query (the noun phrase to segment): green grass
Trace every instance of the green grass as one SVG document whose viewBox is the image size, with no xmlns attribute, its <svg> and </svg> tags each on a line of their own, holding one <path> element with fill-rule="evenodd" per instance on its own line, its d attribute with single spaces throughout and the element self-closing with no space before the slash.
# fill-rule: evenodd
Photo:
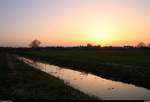
<svg viewBox="0 0 150 102">
<path fill-rule="evenodd" d="M 148 49 L 130 49 L 114 50 L 110 49 L 92 50 L 85 50 L 73 49 L 69 50 L 61 49 L 53 49 L 49 50 L 39 50 L 21 51 L 15 52 L 18 54 L 24 56 L 29 57 L 36 60 L 46 61 L 46 62 L 65 67 L 70 68 L 77 70 L 82 70 L 86 72 L 89 72 L 94 74 L 99 75 L 106 78 L 110 78 L 114 80 L 119 80 L 125 82 L 130 83 L 148 88 L 150 88 L 150 50 Z"/>
<path fill-rule="evenodd" d="M 45 73 L 31 67 L 18 60 L 13 56 L 4 53 L 0 53 L 0 95 L 0 99 L 3 100 L 27 100 L 31 99 L 36 100 L 95 100 L 96 98 L 88 96 L 64 84 L 64 82 Z"/>
</svg>

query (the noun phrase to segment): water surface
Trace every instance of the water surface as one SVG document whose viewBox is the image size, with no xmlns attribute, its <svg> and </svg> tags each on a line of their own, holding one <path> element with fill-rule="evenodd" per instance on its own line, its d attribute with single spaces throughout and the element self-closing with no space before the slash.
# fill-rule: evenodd
<svg viewBox="0 0 150 102">
<path fill-rule="evenodd" d="M 60 80 L 64 80 L 64 83 L 86 94 L 98 97 L 98 98 L 106 100 L 150 100 L 150 90 L 146 89 L 147 88 L 138 87 L 134 85 L 128 84 L 122 82 L 114 81 L 102 78 L 98 76 L 91 74 L 82 72 L 64 68 L 53 65 L 35 61 L 21 57 L 18 58 L 23 61 L 27 64 L 31 66 L 47 73 L 60 79 Z"/>
</svg>

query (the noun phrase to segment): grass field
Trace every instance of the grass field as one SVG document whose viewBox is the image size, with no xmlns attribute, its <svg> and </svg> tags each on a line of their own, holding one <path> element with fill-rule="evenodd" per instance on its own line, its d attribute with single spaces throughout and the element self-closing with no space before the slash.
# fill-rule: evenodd
<svg viewBox="0 0 150 102">
<path fill-rule="evenodd" d="M 0 100 L 30 100 L 28 99 L 37 100 L 95 100 L 96 98 L 86 95 L 64 84 L 64 82 L 45 73 L 31 67 L 18 60 L 13 56 L 8 54 L 2 53 L 0 53 L 0 96 Z"/>
<path fill-rule="evenodd" d="M 150 50 L 148 49 L 119 49 L 121 50 L 115 49 L 98 49 L 100 50 L 92 49 L 83 49 L 85 50 L 77 49 L 42 49 L 38 50 L 18 51 L 15 53 L 17 54 L 31 58 L 35 60 L 39 60 L 65 67 L 92 73 L 103 77 L 108 78 L 115 80 L 119 80 L 125 82 L 130 83 L 148 88 L 150 88 Z"/>
</svg>

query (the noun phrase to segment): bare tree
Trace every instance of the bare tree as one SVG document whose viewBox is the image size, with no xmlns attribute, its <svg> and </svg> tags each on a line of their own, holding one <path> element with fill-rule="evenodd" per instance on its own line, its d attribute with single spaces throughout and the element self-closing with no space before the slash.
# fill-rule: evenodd
<svg viewBox="0 0 150 102">
<path fill-rule="evenodd" d="M 93 45 L 89 43 L 88 42 L 87 47 L 93 47 Z"/>
<path fill-rule="evenodd" d="M 140 42 L 137 46 L 139 48 L 146 47 L 145 43 L 144 42 Z"/>
<path fill-rule="evenodd" d="M 38 48 L 40 46 L 41 42 L 40 41 L 35 39 L 36 40 L 34 40 L 28 45 L 32 48 Z"/>
<path fill-rule="evenodd" d="M 150 42 L 147 46 L 150 48 Z"/>
<path fill-rule="evenodd" d="M 101 45 L 97 45 L 96 48 L 101 48 Z"/>
</svg>

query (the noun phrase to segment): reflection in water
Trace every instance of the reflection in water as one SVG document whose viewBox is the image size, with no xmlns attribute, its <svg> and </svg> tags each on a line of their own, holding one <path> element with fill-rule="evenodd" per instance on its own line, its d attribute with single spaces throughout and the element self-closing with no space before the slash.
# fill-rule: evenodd
<svg viewBox="0 0 150 102">
<path fill-rule="evenodd" d="M 39 62 L 35 62 L 31 60 L 21 57 L 19 57 L 19 59 L 24 61 L 25 63 L 41 70 L 45 72 L 62 80 L 64 80 L 64 83 L 87 94 L 96 96 L 100 98 L 100 99 L 109 100 L 150 100 L 150 90 L 141 87 L 137 87 L 135 86 L 130 84 L 126 84 L 121 82 L 114 81 L 102 78 L 101 77 L 90 74 L 89 74 L 82 72 L 76 71 L 69 69 L 61 68 L 57 66 L 52 65 Z"/>
</svg>

